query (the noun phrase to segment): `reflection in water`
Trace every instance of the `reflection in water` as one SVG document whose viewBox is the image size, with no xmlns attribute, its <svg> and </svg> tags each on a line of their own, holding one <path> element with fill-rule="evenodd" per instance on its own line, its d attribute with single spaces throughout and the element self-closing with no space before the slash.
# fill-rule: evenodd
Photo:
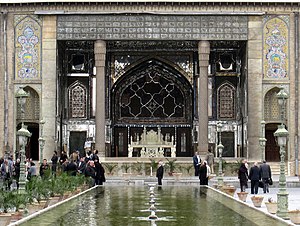
<svg viewBox="0 0 300 226">
<path fill-rule="evenodd" d="M 265 226 L 283 225 L 271 218 L 267 217 L 262 213 L 248 208 L 244 205 L 241 208 L 241 204 L 215 192 L 211 189 L 188 186 L 165 186 L 161 189 L 155 188 L 155 213 L 158 219 L 149 219 L 149 216 L 153 210 L 150 209 L 151 205 L 149 202 L 150 195 L 148 186 L 102 186 L 93 190 L 88 193 L 66 203 L 33 219 L 22 225 L 57 226 L 74 226 L 80 224 L 85 226 L 147 226 L 151 225 L 164 226 L 181 226 L 185 225 L 192 226 L 217 226 L 221 225 L 240 226 L 249 226 L 260 225 L 261 221 Z M 243 213 L 251 217 L 245 217 L 231 210 L 236 205 L 237 210 L 241 209 Z M 229 208 L 222 204 L 226 202 Z"/>
</svg>

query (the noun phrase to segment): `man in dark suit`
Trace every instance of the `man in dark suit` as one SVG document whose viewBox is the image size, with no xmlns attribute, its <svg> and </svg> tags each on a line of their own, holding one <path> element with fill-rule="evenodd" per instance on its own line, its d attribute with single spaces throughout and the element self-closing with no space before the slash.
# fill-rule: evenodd
<svg viewBox="0 0 300 226">
<path fill-rule="evenodd" d="M 269 194 L 269 183 L 272 177 L 271 173 L 271 169 L 269 165 L 265 162 L 267 161 L 263 161 L 263 163 L 260 167 L 260 175 L 264 186 L 263 189 L 264 193 L 268 192 Z"/>
<path fill-rule="evenodd" d="M 80 174 L 84 174 L 85 172 L 86 164 L 85 157 L 81 157 L 79 162 L 77 166 L 77 172 Z"/>
<path fill-rule="evenodd" d="M 193 157 L 193 163 L 195 171 L 195 176 L 199 176 L 199 170 L 201 162 L 201 159 L 198 153 L 199 152 L 195 152 L 194 156 Z"/>
<path fill-rule="evenodd" d="M 259 169 L 258 164 L 256 161 L 253 166 L 250 169 L 249 178 L 251 181 L 251 194 L 258 194 L 258 189 L 260 177 L 260 167 Z"/>
<path fill-rule="evenodd" d="M 156 174 L 156 176 L 158 179 L 158 185 L 160 186 L 162 185 L 162 181 L 164 170 L 163 163 L 160 159 Z"/>
</svg>

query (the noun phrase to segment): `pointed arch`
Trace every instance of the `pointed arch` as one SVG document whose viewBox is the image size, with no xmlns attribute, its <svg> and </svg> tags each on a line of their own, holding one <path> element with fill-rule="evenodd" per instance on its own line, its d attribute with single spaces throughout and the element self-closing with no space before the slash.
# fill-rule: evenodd
<svg viewBox="0 0 300 226">
<path fill-rule="evenodd" d="M 87 116 L 87 88 L 81 82 L 77 80 L 68 87 L 69 113 L 69 117 L 72 118 L 86 118 Z"/>
<path fill-rule="evenodd" d="M 30 86 L 26 86 L 25 88 L 24 86 L 24 91 L 25 91 L 29 94 L 28 98 L 26 98 L 23 115 L 22 115 L 21 111 L 21 107 L 19 103 L 17 103 L 17 121 L 20 122 L 23 120 L 27 122 L 39 122 L 40 116 L 40 104 L 39 95 L 37 91 L 31 87 Z"/>
<path fill-rule="evenodd" d="M 115 121 L 138 121 L 144 120 L 150 123 L 152 121 L 158 120 L 167 122 L 171 120 L 184 123 L 190 123 L 192 118 L 192 89 L 187 79 L 181 74 L 173 68 L 163 62 L 159 61 L 156 59 L 149 59 L 129 71 L 114 84 L 112 91 L 113 107 L 112 116 Z"/>
<path fill-rule="evenodd" d="M 218 87 L 217 91 L 218 109 L 218 118 L 221 119 L 234 119 L 235 117 L 235 108 L 236 100 L 235 102 L 236 96 L 236 89 L 230 82 L 226 81 Z"/>
<path fill-rule="evenodd" d="M 279 120 L 280 116 L 280 111 L 277 98 L 276 96 L 277 94 L 280 90 L 278 87 L 274 87 L 267 92 L 264 98 L 264 120 L 267 122 L 275 122 Z"/>
</svg>

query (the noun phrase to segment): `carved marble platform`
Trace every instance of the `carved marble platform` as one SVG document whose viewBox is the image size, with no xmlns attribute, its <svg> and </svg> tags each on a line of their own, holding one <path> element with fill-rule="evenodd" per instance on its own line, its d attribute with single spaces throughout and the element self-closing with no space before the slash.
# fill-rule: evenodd
<svg viewBox="0 0 300 226">
<path fill-rule="evenodd" d="M 128 146 L 128 157 L 133 157 L 133 150 L 135 149 L 140 150 L 140 153 L 138 153 L 139 157 L 145 157 L 149 158 L 156 157 L 165 157 L 165 150 L 170 148 L 171 152 L 171 157 L 176 157 L 176 145 L 174 142 L 174 136 L 171 137 L 171 141 L 168 141 L 168 137 L 163 137 L 163 134 L 161 134 L 161 130 L 159 126 L 157 132 L 153 130 L 147 131 L 145 126 L 141 135 L 141 139 L 140 140 L 138 136 L 136 141 L 133 141 L 133 137 L 131 135 L 130 139 L 130 143 Z"/>
</svg>

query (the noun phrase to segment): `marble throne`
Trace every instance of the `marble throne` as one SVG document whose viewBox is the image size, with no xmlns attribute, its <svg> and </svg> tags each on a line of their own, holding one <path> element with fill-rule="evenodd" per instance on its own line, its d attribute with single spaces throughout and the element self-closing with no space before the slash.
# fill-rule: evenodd
<svg viewBox="0 0 300 226">
<path fill-rule="evenodd" d="M 159 126 L 157 132 L 153 130 L 147 131 L 145 126 L 141 135 L 141 138 L 137 137 L 136 141 L 133 141 L 133 137 L 131 135 L 130 139 L 130 143 L 128 146 L 128 157 L 132 157 L 133 155 L 133 150 L 136 149 L 140 150 L 139 157 L 148 158 L 156 157 L 160 158 L 161 157 L 165 157 L 165 150 L 167 149 L 171 150 L 171 157 L 176 157 L 176 145 L 174 142 L 174 135 L 173 137 L 172 135 L 170 140 L 167 136 L 163 136 L 163 134 L 161 134 L 161 130 Z"/>
</svg>

